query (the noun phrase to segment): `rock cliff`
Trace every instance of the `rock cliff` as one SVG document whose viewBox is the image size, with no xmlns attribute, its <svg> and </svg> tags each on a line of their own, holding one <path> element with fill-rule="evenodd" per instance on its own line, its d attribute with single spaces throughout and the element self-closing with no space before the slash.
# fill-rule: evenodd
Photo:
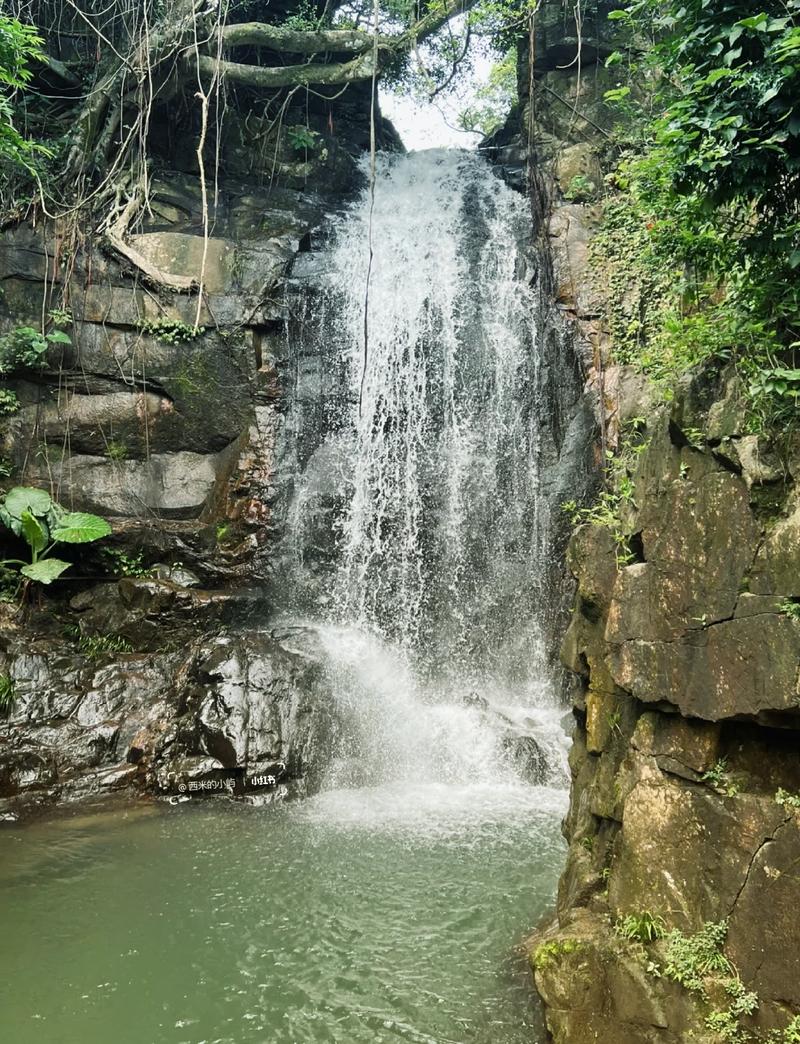
<svg viewBox="0 0 800 1044">
<path fill-rule="evenodd" d="M 800 611 L 800 503 L 796 495 L 800 461 L 796 437 L 752 435 L 738 378 L 722 364 L 690 373 L 669 396 L 657 395 L 631 367 L 617 365 L 588 248 L 602 215 L 599 200 L 609 116 L 602 93 L 613 84 L 602 60 L 614 47 L 601 18 L 577 39 L 559 5 L 545 3 L 535 36 L 534 90 L 517 121 L 518 134 L 498 141 L 498 156 L 509 164 L 533 128 L 529 152 L 541 169 L 534 183 L 551 251 L 555 295 L 583 352 L 598 423 L 597 474 L 613 451 L 627 478 L 615 511 L 595 513 L 571 538 L 566 560 L 577 586 L 561 656 L 573 680 L 572 789 L 564 831 L 569 846 L 554 922 L 529 943 L 534 975 L 554 1044 L 667 1044 L 751 1040 L 789 1042 L 800 1026 L 800 931 L 796 914 L 800 857 Z M 522 94 L 529 97 L 530 72 L 524 62 L 520 71 Z"/>
<path fill-rule="evenodd" d="M 302 155 L 255 113 L 228 113 L 218 142 L 210 142 L 207 171 L 217 170 L 216 190 L 204 196 L 191 127 L 156 127 L 148 215 L 130 241 L 144 269 L 116 255 L 86 221 L 22 222 L 0 233 L 0 332 L 60 322 L 67 336 L 52 344 L 43 369 L 13 371 L 5 380 L 21 407 L 0 422 L 6 484 L 45 487 L 70 510 L 96 512 L 112 521 L 113 537 L 78 557 L 67 579 L 23 601 L 1 603 L 0 672 L 12 697 L 0 712 L 0 812 L 12 816 L 55 801 L 130 785 L 171 793 L 177 779 L 202 779 L 225 767 L 257 774 L 282 763 L 282 792 L 313 789 L 320 762 L 313 755 L 329 745 L 332 707 L 311 653 L 293 648 L 286 634 L 263 629 L 271 608 L 263 589 L 283 508 L 277 476 L 285 452 L 283 387 L 295 368 L 285 349 L 285 278 L 297 255 L 310 250 L 315 229 L 363 183 L 358 163 L 370 141 L 368 87 L 353 87 L 340 100 L 287 109 L 286 121 L 301 120 L 313 145 Z M 398 148 L 395 131 L 378 117 L 378 146 Z M 2 557 L 17 557 L 20 548 L 6 530 Z M 183 290 L 147 276 L 154 270 Z"/>
</svg>

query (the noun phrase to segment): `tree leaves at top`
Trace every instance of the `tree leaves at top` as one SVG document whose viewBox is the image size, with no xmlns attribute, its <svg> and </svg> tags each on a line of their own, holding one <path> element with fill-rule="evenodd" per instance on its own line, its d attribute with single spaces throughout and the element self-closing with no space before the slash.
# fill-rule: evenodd
<svg viewBox="0 0 800 1044">
<path fill-rule="evenodd" d="M 660 37 L 652 59 L 664 74 L 665 113 L 656 123 L 657 138 L 676 159 L 676 183 L 681 190 L 701 189 L 715 206 L 735 200 L 753 203 L 764 218 L 784 221 L 789 215 L 794 221 L 800 202 L 800 0 L 766 0 L 754 11 L 750 0 L 687 0 L 681 3 L 658 0 L 640 0 L 616 15 L 625 19 L 634 27 L 655 27 Z"/>
</svg>

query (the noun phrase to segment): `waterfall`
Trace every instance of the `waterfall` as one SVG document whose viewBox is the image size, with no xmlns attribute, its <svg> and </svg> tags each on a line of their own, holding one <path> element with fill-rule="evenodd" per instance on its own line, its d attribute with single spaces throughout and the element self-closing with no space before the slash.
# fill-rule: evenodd
<svg viewBox="0 0 800 1044">
<path fill-rule="evenodd" d="M 281 600 L 298 615 L 315 619 L 328 670 L 349 723 L 331 776 L 336 784 L 372 783 L 398 777 L 463 784 L 529 776 L 532 751 L 538 782 L 564 773 L 558 707 L 549 685 L 542 638 L 549 514 L 541 489 L 542 459 L 548 436 L 540 370 L 540 308 L 527 202 L 505 184 L 479 155 L 453 149 L 378 156 L 373 200 L 368 189 L 329 224 L 319 249 L 300 256 L 290 284 L 284 370 L 290 389 L 286 421 L 286 452 L 291 474 Z"/>
</svg>

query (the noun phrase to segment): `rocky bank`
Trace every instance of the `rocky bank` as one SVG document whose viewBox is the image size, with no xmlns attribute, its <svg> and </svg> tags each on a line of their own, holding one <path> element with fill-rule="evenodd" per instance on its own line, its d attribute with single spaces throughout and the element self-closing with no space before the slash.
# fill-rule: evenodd
<svg viewBox="0 0 800 1044">
<path fill-rule="evenodd" d="M 800 923 L 795 913 L 800 893 L 800 612 L 800 445 L 796 437 L 751 435 L 736 373 L 722 366 L 688 375 L 667 402 L 629 367 L 617 365 L 588 248 L 601 216 L 600 194 L 610 116 L 602 95 L 614 83 L 603 61 L 615 45 L 602 18 L 577 39 L 567 11 L 545 3 L 536 29 L 533 98 L 499 141 L 499 156 L 509 162 L 534 127 L 530 149 L 545 173 L 534 181 L 549 243 L 555 298 L 570 323 L 587 368 L 586 394 L 595 402 L 597 474 L 609 451 L 616 451 L 630 478 L 617 518 L 580 526 L 571 538 L 566 561 L 578 587 L 561 654 L 572 679 L 573 730 L 571 804 L 563 828 L 569 847 L 553 923 L 529 941 L 532 966 L 554 1044 L 669 1044 L 752 1040 L 790 1042 L 800 1023 Z M 520 71 L 521 94 L 528 96 L 529 71 L 524 62 Z"/>
</svg>

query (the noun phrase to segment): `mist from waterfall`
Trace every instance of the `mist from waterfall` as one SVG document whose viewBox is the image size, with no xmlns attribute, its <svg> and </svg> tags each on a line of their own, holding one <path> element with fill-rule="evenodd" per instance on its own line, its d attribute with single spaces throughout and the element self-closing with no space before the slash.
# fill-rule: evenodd
<svg viewBox="0 0 800 1044">
<path fill-rule="evenodd" d="M 539 378 L 539 307 L 527 201 L 504 183 L 478 154 L 453 150 L 430 150 L 408 155 L 379 155 L 373 200 L 368 189 L 329 225 L 321 249 L 303 255 L 292 276 L 287 347 L 293 370 L 287 425 L 295 476 L 288 513 L 286 571 L 295 614 L 315 621 L 327 668 L 348 725 L 329 777 L 331 787 L 373 785 L 402 778 L 449 784 L 517 784 L 531 772 L 521 770 L 520 743 L 532 731 L 538 746 L 538 782 L 562 780 L 564 745 L 547 675 L 540 620 L 546 608 L 543 580 L 549 521 L 540 488 L 542 446 L 547 437 Z"/>
</svg>

